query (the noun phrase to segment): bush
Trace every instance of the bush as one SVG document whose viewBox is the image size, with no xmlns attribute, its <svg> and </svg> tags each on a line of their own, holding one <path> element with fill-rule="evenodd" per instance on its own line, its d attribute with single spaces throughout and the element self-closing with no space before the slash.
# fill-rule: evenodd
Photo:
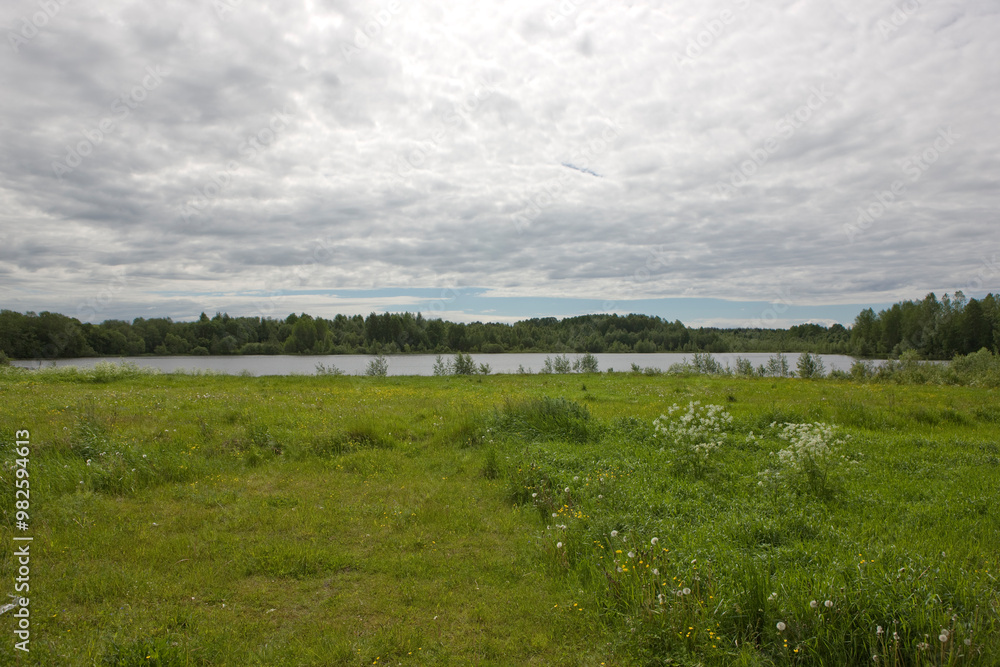
<svg viewBox="0 0 1000 667">
<path fill-rule="evenodd" d="M 849 372 L 852 379 L 857 380 L 867 380 L 874 376 L 876 372 L 873 362 L 862 360 L 855 360 L 852 365 Z"/>
<path fill-rule="evenodd" d="M 561 374 L 570 373 L 572 369 L 572 365 L 568 358 L 564 355 L 557 355 L 554 360 L 548 357 L 545 359 L 541 373 L 546 374 L 559 373 Z"/>
<path fill-rule="evenodd" d="M 790 367 L 787 358 L 781 353 L 777 353 L 768 359 L 767 367 L 761 366 L 762 375 L 774 377 L 789 377 L 791 373 Z"/>
<path fill-rule="evenodd" d="M 822 360 L 818 355 L 814 356 L 808 352 L 803 352 L 799 357 L 797 363 L 798 374 L 800 378 L 810 379 L 821 378 L 825 376 L 825 366 Z"/>
<path fill-rule="evenodd" d="M 478 371 L 475 363 L 470 355 L 459 352 L 455 356 L 451 366 L 451 372 L 456 375 L 474 375 Z"/>
<path fill-rule="evenodd" d="M 437 355 L 433 368 L 433 376 L 446 376 L 451 374 L 451 366 L 450 362 L 445 362 L 441 355 Z"/>
<path fill-rule="evenodd" d="M 735 371 L 737 375 L 746 376 L 751 376 L 755 375 L 755 370 L 752 364 L 748 359 L 741 357 L 737 357 L 735 364 Z"/>
<path fill-rule="evenodd" d="M 383 377 L 387 376 L 388 370 L 388 359 L 379 353 L 375 358 L 370 361 L 365 372 L 365 375 L 373 377 Z"/>
<path fill-rule="evenodd" d="M 598 373 L 599 371 L 598 361 L 594 355 L 588 352 L 575 360 L 573 364 L 573 370 L 582 373 Z"/>
</svg>

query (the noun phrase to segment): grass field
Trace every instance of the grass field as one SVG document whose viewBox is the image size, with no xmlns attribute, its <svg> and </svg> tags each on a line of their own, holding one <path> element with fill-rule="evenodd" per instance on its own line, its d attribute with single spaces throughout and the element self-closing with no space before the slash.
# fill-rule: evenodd
<svg viewBox="0 0 1000 667">
<path fill-rule="evenodd" d="M 249 377 L 122 374 L 69 376 L 7 372 L 0 375 L 2 457 L 0 570 L 13 593 L 13 535 L 31 535 L 30 653 L 14 650 L 14 611 L 1 616 L 0 665 L 1000 665 L 1000 406 L 995 389 L 775 379 L 610 374 L 461 377 Z M 16 531 L 14 433 L 30 430 L 30 530 Z"/>
</svg>

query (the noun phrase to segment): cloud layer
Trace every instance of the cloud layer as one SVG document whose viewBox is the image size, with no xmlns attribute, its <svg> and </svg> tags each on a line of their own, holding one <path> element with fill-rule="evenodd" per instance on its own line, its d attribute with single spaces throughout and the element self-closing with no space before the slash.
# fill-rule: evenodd
<svg viewBox="0 0 1000 667">
<path fill-rule="evenodd" d="M 190 315 L 225 307 L 235 314 L 336 313 L 423 306 L 405 289 L 475 289 L 482 298 L 556 297 L 614 312 L 645 300 L 683 297 L 801 305 L 881 303 L 960 289 L 976 294 L 1000 288 L 995 227 L 999 195 L 1000 7 L 988 0 L 820 3 L 713 0 L 701 3 L 626 3 L 591 0 L 515 3 L 188 0 L 154 4 L 111 0 L 97 4 L 6 2 L 0 109 L 0 307 L 104 316 Z M 489 319 L 485 301 L 456 315 Z"/>
</svg>

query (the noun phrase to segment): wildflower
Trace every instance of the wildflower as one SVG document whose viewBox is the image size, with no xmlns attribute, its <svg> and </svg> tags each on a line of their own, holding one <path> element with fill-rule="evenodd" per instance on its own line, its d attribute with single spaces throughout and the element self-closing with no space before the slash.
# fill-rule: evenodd
<svg viewBox="0 0 1000 667">
<path fill-rule="evenodd" d="M 690 595 L 691 593 L 691 592 L 690 588 L 684 588 L 682 592 L 683 592 L 684 595 Z"/>
<path fill-rule="evenodd" d="M 564 492 L 569 493 L 570 489 L 571 488 L 567 486 L 566 488 L 565 486 Z"/>
<path fill-rule="evenodd" d="M 658 542 L 659 541 L 657 537 L 653 537 L 651 540 L 651 544 L 655 546 Z"/>
<path fill-rule="evenodd" d="M 618 531 L 616 530 L 612 530 L 610 534 L 612 538 L 617 537 L 618 535 Z"/>
<path fill-rule="evenodd" d="M 810 607 L 814 609 L 815 609 L 818 607 L 818 603 L 816 600 L 812 600 L 810 603 Z"/>
<path fill-rule="evenodd" d="M 634 558 L 635 557 L 635 553 L 633 551 L 629 551 L 628 553 L 628 557 L 630 558 Z"/>
<path fill-rule="evenodd" d="M 659 574 L 658 568 L 654 568 L 652 569 L 652 573 L 654 576 L 658 576 Z"/>
<path fill-rule="evenodd" d="M 883 633 L 884 632 L 882 626 L 878 625 L 876 631 L 876 635 L 881 636 Z"/>
<path fill-rule="evenodd" d="M 556 544 L 557 549 L 561 549 L 563 545 L 562 542 L 557 542 L 557 546 Z"/>
<path fill-rule="evenodd" d="M 835 605 L 834 604 L 831 600 L 826 600 L 824 603 L 825 607 L 830 608 L 831 608 Z"/>
<path fill-rule="evenodd" d="M 597 497 L 599 500 L 602 499 L 603 499 L 603 495 L 599 494 Z"/>
<path fill-rule="evenodd" d="M 779 632 L 781 632 L 785 630 L 787 626 L 784 622 L 778 621 L 780 622 L 777 622 L 776 626 Z"/>
<path fill-rule="evenodd" d="M 552 513 L 552 517 L 554 518 L 557 517 L 557 513 L 553 512 L 555 513 Z"/>
<path fill-rule="evenodd" d="M 537 492 L 533 493 L 532 494 L 532 498 L 536 498 L 538 494 L 537 493 Z"/>
<path fill-rule="evenodd" d="M 579 476 L 574 476 L 573 479 L 573 481 L 577 481 L 579 480 Z"/>
</svg>

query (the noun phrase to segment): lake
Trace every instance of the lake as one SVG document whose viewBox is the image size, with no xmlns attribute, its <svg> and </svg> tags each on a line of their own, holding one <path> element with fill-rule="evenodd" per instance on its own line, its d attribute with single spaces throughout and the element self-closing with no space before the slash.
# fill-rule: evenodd
<svg viewBox="0 0 1000 667">
<path fill-rule="evenodd" d="M 102 358 L 61 359 L 52 361 L 21 360 L 11 361 L 13 365 L 31 368 L 42 366 L 67 366 L 90 367 L 101 361 L 120 362 L 132 362 L 141 367 L 155 368 L 164 372 L 183 371 L 212 371 L 227 374 L 247 373 L 254 376 L 277 375 L 313 375 L 320 362 L 326 366 L 334 365 L 347 375 L 363 375 L 369 363 L 374 357 L 370 355 L 314 355 L 305 356 L 285 355 L 231 356 L 108 357 Z M 628 371 L 633 363 L 645 368 L 654 367 L 665 371 L 673 364 L 692 359 L 692 354 L 678 353 L 605 353 L 596 355 L 600 371 Z M 534 374 L 540 371 L 547 357 L 554 358 L 558 355 L 550 353 L 509 353 L 505 354 L 471 354 L 476 364 L 488 364 L 494 373 L 517 373 L 520 366 Z M 433 367 L 437 355 L 414 354 L 388 356 L 388 375 L 433 375 Z M 724 366 L 734 367 L 738 356 L 749 359 L 755 367 L 767 363 L 772 353 L 722 353 L 712 355 L 714 359 Z M 822 359 L 827 370 L 849 370 L 855 358 L 844 355 L 819 355 Z M 790 367 L 794 371 L 798 353 L 786 353 Z M 566 355 L 572 361 L 581 355 L 571 353 Z M 446 361 L 452 359 L 454 355 L 441 355 Z"/>
</svg>

